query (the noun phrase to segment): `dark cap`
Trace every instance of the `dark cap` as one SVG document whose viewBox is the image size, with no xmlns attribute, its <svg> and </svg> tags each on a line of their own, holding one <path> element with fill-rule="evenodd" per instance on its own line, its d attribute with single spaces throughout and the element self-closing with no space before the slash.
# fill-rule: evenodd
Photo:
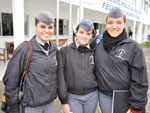
<svg viewBox="0 0 150 113">
<path fill-rule="evenodd" d="M 115 7 L 111 8 L 111 9 L 107 16 L 111 18 L 119 18 L 124 15 L 123 14 L 123 13 L 119 7 Z"/>
<path fill-rule="evenodd" d="M 93 22 L 90 20 L 86 19 L 82 19 L 79 24 L 79 28 L 80 27 L 86 31 L 92 31 L 94 28 Z"/>
<path fill-rule="evenodd" d="M 54 21 L 53 15 L 49 12 L 47 11 L 43 11 L 39 12 L 35 18 L 41 22 L 43 22 L 43 23 L 48 25 L 53 23 Z"/>
</svg>

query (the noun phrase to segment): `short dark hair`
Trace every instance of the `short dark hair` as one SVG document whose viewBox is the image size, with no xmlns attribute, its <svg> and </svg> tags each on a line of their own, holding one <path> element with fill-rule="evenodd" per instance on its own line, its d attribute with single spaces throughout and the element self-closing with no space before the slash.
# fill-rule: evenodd
<svg viewBox="0 0 150 113">
<path fill-rule="evenodd" d="M 35 19 L 35 24 L 36 26 L 39 22 L 39 21 L 36 17 Z"/>
</svg>

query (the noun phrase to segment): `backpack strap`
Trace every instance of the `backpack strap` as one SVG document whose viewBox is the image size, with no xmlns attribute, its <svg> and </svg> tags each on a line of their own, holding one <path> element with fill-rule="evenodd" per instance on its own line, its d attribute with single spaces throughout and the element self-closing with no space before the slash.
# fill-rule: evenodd
<svg viewBox="0 0 150 113">
<path fill-rule="evenodd" d="M 21 77 L 21 81 L 23 78 L 25 81 L 26 77 L 26 76 L 28 72 L 29 66 L 31 60 L 32 54 L 32 45 L 30 41 L 24 41 L 28 43 L 28 47 L 26 59 L 25 68 L 23 73 Z"/>
<path fill-rule="evenodd" d="M 96 40 L 96 44 L 93 50 L 95 51 L 101 39 L 103 38 L 102 35 L 99 35 L 97 39 Z"/>
</svg>

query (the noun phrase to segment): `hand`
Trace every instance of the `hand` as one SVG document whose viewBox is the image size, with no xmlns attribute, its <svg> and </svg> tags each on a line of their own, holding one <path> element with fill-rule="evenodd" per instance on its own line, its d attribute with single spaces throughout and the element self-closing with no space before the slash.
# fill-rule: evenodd
<svg viewBox="0 0 150 113">
<path fill-rule="evenodd" d="M 74 41 L 71 40 L 66 40 L 64 46 L 68 46 Z"/>
<path fill-rule="evenodd" d="M 125 113 L 132 113 L 129 108 L 128 111 Z"/>
<path fill-rule="evenodd" d="M 66 113 L 70 113 L 70 108 L 69 104 L 63 104 L 63 112 Z"/>
</svg>

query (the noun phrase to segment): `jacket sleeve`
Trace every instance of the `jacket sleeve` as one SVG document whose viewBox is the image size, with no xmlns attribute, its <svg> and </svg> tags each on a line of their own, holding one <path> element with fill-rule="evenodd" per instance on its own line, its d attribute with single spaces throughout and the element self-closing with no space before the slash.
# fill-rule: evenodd
<svg viewBox="0 0 150 113">
<path fill-rule="evenodd" d="M 61 104 L 67 104 L 68 102 L 68 92 L 66 83 L 65 78 L 65 63 L 66 49 L 68 48 L 64 47 L 63 48 L 62 47 L 58 53 L 58 82 L 57 80 L 58 84 L 58 96 L 61 102 Z"/>
<path fill-rule="evenodd" d="M 134 48 L 133 53 L 133 57 L 131 63 L 130 69 L 131 73 L 131 77 L 130 90 L 131 95 L 129 99 L 129 103 L 130 103 L 132 109 L 136 111 L 140 111 L 144 109 L 145 109 L 145 108 L 147 101 L 147 97 L 148 83 L 147 72 L 146 68 L 146 64 L 143 51 L 142 52 L 142 47 L 141 49 L 138 45 L 138 47 Z"/>
<path fill-rule="evenodd" d="M 3 82 L 5 86 L 5 92 L 7 101 L 10 109 L 10 113 L 12 112 L 15 113 L 19 113 L 18 95 L 18 90 L 20 77 L 24 69 L 25 61 L 25 54 L 23 50 L 25 43 L 23 43 L 17 47 L 14 53 L 7 66 L 7 68 L 3 78 Z M 26 45 L 27 47 L 27 44 Z"/>
</svg>

